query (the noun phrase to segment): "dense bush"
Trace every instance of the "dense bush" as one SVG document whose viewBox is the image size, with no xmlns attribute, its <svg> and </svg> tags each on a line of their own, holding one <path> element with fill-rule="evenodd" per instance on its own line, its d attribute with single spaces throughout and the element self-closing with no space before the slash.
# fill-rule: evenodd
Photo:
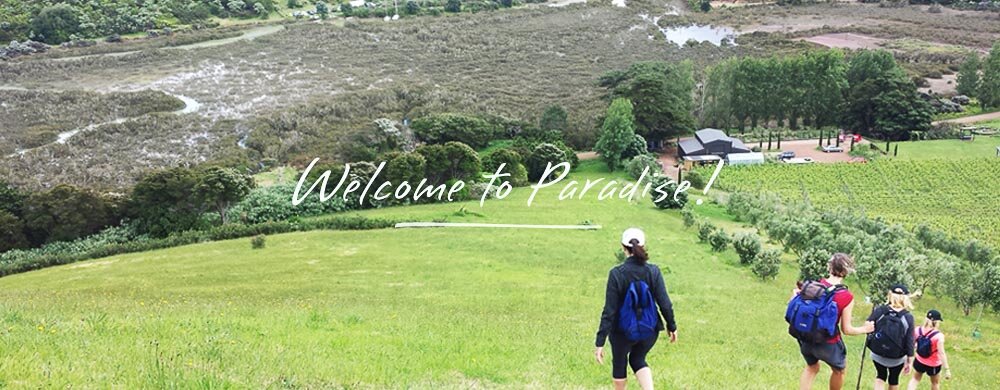
<svg viewBox="0 0 1000 390">
<path fill-rule="evenodd" d="M 652 180 L 654 177 L 662 174 L 662 166 L 654 155 L 643 154 L 633 157 L 626 165 L 626 170 L 630 177 L 638 181 L 645 170 L 646 173 L 646 180 Z"/>
<path fill-rule="evenodd" d="M 415 152 L 423 156 L 425 160 L 425 174 L 429 182 L 435 184 L 442 184 L 452 179 L 474 181 L 479 178 L 482 166 L 477 153 L 469 145 L 452 141 L 441 145 L 437 144 L 425 145 L 417 148 Z"/>
<path fill-rule="evenodd" d="M 232 168 L 210 167 L 199 172 L 199 179 L 195 189 L 198 199 L 206 204 L 219 214 L 222 224 L 228 223 L 226 211 L 235 203 L 243 199 L 256 186 L 253 177 L 240 173 Z"/>
<path fill-rule="evenodd" d="M 264 235 L 256 235 L 258 236 L 254 236 L 251 240 L 251 245 L 252 249 L 263 249 L 266 245 L 266 236 Z"/>
<path fill-rule="evenodd" d="M 708 243 L 709 238 L 716 229 L 716 227 L 711 223 L 707 221 L 703 221 L 698 227 L 698 235 L 699 241 Z"/>
<path fill-rule="evenodd" d="M 445 114 L 435 114 L 415 119 L 411 127 L 415 135 L 425 142 L 432 144 L 441 144 L 451 141 L 458 141 L 477 149 L 486 147 L 490 141 L 497 137 L 497 128 L 479 117 L 457 114 L 447 113 Z"/>
<path fill-rule="evenodd" d="M 548 165 L 551 164 L 554 166 L 559 163 L 566 161 L 566 154 L 564 150 L 555 145 L 547 143 L 543 143 L 536 146 L 532 151 L 527 160 L 528 179 L 532 181 L 537 181 L 541 179 L 545 172 Z M 561 172 L 557 171 L 553 173 L 557 175 Z"/>
<path fill-rule="evenodd" d="M 828 271 L 827 266 L 832 254 L 824 248 L 810 248 L 801 255 L 798 260 L 800 271 L 799 280 L 803 281 L 812 280 L 818 280 L 827 276 Z"/>
<path fill-rule="evenodd" d="M 150 173 L 141 179 L 132 189 L 127 208 L 127 215 L 135 221 L 137 231 L 141 234 L 149 234 L 155 237 L 164 237 L 173 232 L 185 231 L 201 227 L 201 214 L 204 209 L 204 204 L 198 200 L 196 188 L 200 178 L 194 169 L 179 167 Z"/>
<path fill-rule="evenodd" d="M 668 195 L 661 197 L 658 193 L 652 199 L 658 208 L 665 209 L 681 209 L 688 203 L 688 196 L 687 191 L 676 193 L 678 186 L 676 182 L 671 179 L 664 176 L 658 176 L 653 179 L 652 184 L 652 188 L 661 188 Z"/>
<path fill-rule="evenodd" d="M 752 264 L 751 271 L 757 276 L 763 280 L 773 279 L 777 277 L 780 269 L 780 262 L 781 251 L 777 249 L 765 249 L 757 255 Z"/>
<path fill-rule="evenodd" d="M 526 186 L 528 182 L 527 170 L 524 165 L 521 155 L 514 150 L 507 148 L 494 150 L 483 157 L 483 170 L 488 173 L 495 173 L 501 164 L 506 164 L 502 172 L 512 175 L 506 179 L 514 186 Z"/>
<path fill-rule="evenodd" d="M 79 16 L 75 8 L 67 4 L 57 4 L 43 8 L 33 19 L 31 24 L 32 29 L 35 34 L 35 39 L 50 44 L 58 44 L 71 40 L 71 38 L 82 32 L 80 25 Z"/>
<path fill-rule="evenodd" d="M 695 170 L 691 170 L 684 175 L 683 180 L 687 180 L 690 184 L 692 188 L 700 189 L 704 188 L 706 184 L 706 180 L 699 171 Z"/>
<path fill-rule="evenodd" d="M 386 178 L 396 186 L 405 181 L 412 185 L 419 183 L 423 179 L 426 168 L 426 160 L 420 153 L 400 153 L 391 159 L 387 160 L 386 167 Z"/>
<path fill-rule="evenodd" d="M 693 211 L 689 208 L 683 208 L 681 211 L 683 222 L 685 228 L 689 228 L 693 226 L 698 222 L 695 216 Z"/>
<path fill-rule="evenodd" d="M 93 192 L 68 185 L 59 185 L 50 190 L 33 194 L 25 201 L 22 212 L 25 230 L 32 243 L 36 245 L 57 241 L 73 240 L 82 237 L 93 234 L 114 223 L 114 214 L 113 205 L 101 196 Z"/>
<path fill-rule="evenodd" d="M 750 265 L 762 249 L 761 241 L 759 236 L 755 233 L 750 232 L 746 233 L 738 233 L 733 241 L 733 246 L 739 257 L 741 263 L 745 265 Z"/>
<path fill-rule="evenodd" d="M 230 209 L 230 214 L 243 224 L 253 224 L 291 220 L 297 217 L 307 217 L 344 211 L 348 209 L 341 197 L 336 196 L 324 202 L 320 202 L 319 197 L 314 194 L 306 198 L 303 202 L 296 206 L 292 205 L 291 200 L 295 190 L 295 184 L 279 184 L 271 186 L 254 189 L 249 195 Z M 329 190 L 336 184 L 330 184 Z"/>
<path fill-rule="evenodd" d="M 13 249 L 25 248 L 29 246 L 28 240 L 24 233 L 24 224 L 16 215 L 4 210 L 0 210 L 0 253 Z"/>
<path fill-rule="evenodd" d="M 632 141 L 625 149 L 622 153 L 622 160 L 628 161 L 636 156 L 645 155 L 649 153 L 647 147 L 647 143 L 645 139 L 641 135 L 635 134 L 634 138 Z"/>
<path fill-rule="evenodd" d="M 721 252 L 726 250 L 729 245 L 731 241 L 730 237 L 725 231 L 721 229 L 717 229 L 711 234 L 710 234 L 708 239 L 710 244 L 713 251 L 717 252 Z"/>
</svg>

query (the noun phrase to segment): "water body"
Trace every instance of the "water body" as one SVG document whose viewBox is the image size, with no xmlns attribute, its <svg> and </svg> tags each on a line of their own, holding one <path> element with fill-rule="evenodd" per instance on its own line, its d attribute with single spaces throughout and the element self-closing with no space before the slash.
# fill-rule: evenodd
<svg viewBox="0 0 1000 390">
<path fill-rule="evenodd" d="M 692 25 L 688 26 L 680 26 L 664 28 L 659 28 L 667 40 L 679 46 L 683 46 L 689 41 L 704 42 L 708 42 L 718 46 L 724 44 L 735 45 L 735 38 L 737 34 L 734 29 L 727 27 L 704 25 Z"/>
</svg>

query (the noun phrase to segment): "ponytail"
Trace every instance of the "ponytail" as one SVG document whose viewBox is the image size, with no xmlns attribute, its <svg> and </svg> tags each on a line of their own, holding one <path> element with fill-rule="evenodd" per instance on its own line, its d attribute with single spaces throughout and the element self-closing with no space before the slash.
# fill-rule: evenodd
<svg viewBox="0 0 1000 390">
<path fill-rule="evenodd" d="M 630 246 L 626 247 L 630 254 L 641 264 L 645 264 L 648 260 L 648 255 L 644 247 L 640 245 L 637 239 L 634 238 L 629 241 Z"/>
</svg>

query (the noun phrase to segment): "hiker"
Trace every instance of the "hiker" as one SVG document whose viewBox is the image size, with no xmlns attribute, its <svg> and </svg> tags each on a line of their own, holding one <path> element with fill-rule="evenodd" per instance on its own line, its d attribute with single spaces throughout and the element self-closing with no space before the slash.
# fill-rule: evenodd
<svg viewBox="0 0 1000 390">
<path fill-rule="evenodd" d="M 915 338 L 916 359 L 913 365 L 913 376 L 909 382 L 908 390 L 916 390 L 924 374 L 930 376 L 931 390 L 938 390 L 940 386 L 940 374 L 943 368 L 945 379 L 951 379 L 951 372 L 944 346 L 944 336 L 940 329 L 940 324 L 943 320 L 940 311 L 931 309 L 927 314 L 923 325 L 917 328 Z"/>
<path fill-rule="evenodd" d="M 595 356 L 598 363 L 603 365 L 605 340 L 610 338 L 612 353 L 612 376 L 615 389 L 626 389 L 627 367 L 630 365 L 642 390 L 653 390 L 652 373 L 645 360 L 647 354 L 656 342 L 660 331 L 664 331 L 664 320 L 672 343 L 677 341 L 677 329 L 671 304 L 660 269 L 656 265 L 648 263 L 648 256 L 645 249 L 645 236 L 642 230 L 634 228 L 623 231 L 621 243 L 627 258 L 623 263 L 611 269 L 608 276 L 605 303 L 596 340 Z"/>
<path fill-rule="evenodd" d="M 907 287 L 902 284 L 894 284 L 889 290 L 886 303 L 875 307 L 867 320 L 875 323 L 875 331 L 869 335 L 866 344 L 871 352 L 871 356 L 876 372 L 876 379 L 873 387 L 877 390 L 885 390 L 887 382 L 890 390 L 897 390 L 899 386 L 899 377 L 901 372 L 909 374 L 913 362 L 914 350 L 914 334 L 916 326 L 913 315 L 909 312 L 913 307 Z"/>
<path fill-rule="evenodd" d="M 828 262 L 829 277 L 816 281 L 806 281 L 795 289 L 786 311 L 786 319 L 789 323 L 789 333 L 798 340 L 801 354 L 807 364 L 800 377 L 800 390 L 810 390 L 820 368 L 819 361 L 826 363 L 832 370 L 829 386 L 830 390 L 838 390 L 842 388 L 846 372 L 846 347 L 840 335 L 858 335 L 870 333 L 874 330 L 874 324 L 867 321 L 862 327 L 854 327 L 852 323 L 853 295 L 843 283 L 843 279 L 854 270 L 854 261 L 849 255 L 842 253 L 835 253 Z"/>
</svg>

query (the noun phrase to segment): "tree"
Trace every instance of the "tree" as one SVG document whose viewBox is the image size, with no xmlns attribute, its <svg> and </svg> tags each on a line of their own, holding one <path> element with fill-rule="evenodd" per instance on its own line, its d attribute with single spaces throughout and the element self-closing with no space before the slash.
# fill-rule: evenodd
<svg viewBox="0 0 1000 390">
<path fill-rule="evenodd" d="M 29 243 L 24 231 L 24 224 L 16 215 L 4 210 L 0 210 L 0 253 L 13 249 L 19 249 L 28 247 Z"/>
<path fill-rule="evenodd" d="M 640 135 L 636 134 L 626 148 L 622 153 L 622 161 L 628 161 L 637 156 L 649 154 L 646 140 Z"/>
<path fill-rule="evenodd" d="M 255 186 L 253 176 L 242 174 L 235 170 L 230 168 L 210 167 L 201 173 L 196 189 L 197 196 L 209 205 L 219 214 L 222 225 L 228 222 L 226 211 L 234 204 L 246 197 Z"/>
<path fill-rule="evenodd" d="M 446 12 L 455 13 L 457 13 L 461 11 L 461 6 L 462 8 L 461 1 L 459 0 L 447 0 L 446 4 L 445 4 L 444 8 Z"/>
<path fill-rule="evenodd" d="M 737 253 L 742 264 L 751 264 L 761 250 L 762 249 L 760 237 L 755 233 L 750 232 L 748 233 L 741 233 L 736 235 L 733 244 L 734 249 Z"/>
<path fill-rule="evenodd" d="M 993 45 L 993 46 L 983 66 L 983 74 L 977 94 L 977 96 L 983 109 L 1000 108 L 1000 40 Z"/>
<path fill-rule="evenodd" d="M 510 174 L 512 176 L 505 178 L 510 182 L 512 186 L 522 186 L 527 184 L 528 181 L 527 168 L 523 165 L 521 155 L 512 149 L 505 148 L 495 150 L 486 155 L 482 158 L 483 164 L 483 170 L 491 174 L 496 172 L 501 164 L 505 164 L 502 173 Z"/>
<path fill-rule="evenodd" d="M 566 162 L 566 156 L 565 151 L 556 145 L 548 143 L 540 143 L 531 152 L 527 160 L 526 167 L 528 171 L 528 178 L 532 181 L 540 181 L 549 164 L 554 166 L 562 162 Z"/>
<path fill-rule="evenodd" d="M 687 192 L 675 192 L 679 185 L 671 179 L 664 176 L 657 176 L 652 181 L 652 188 L 661 188 L 667 195 L 663 196 L 656 194 L 651 199 L 657 207 L 661 209 L 681 209 L 688 203 L 688 196 Z M 710 230 L 707 234 L 710 234 L 714 227 L 710 223 L 706 222 L 702 227 L 709 226 Z M 709 239 L 707 235 L 703 239 L 701 236 L 702 231 L 699 231 L 699 238 L 703 241 Z"/>
<path fill-rule="evenodd" d="M 801 254 L 798 260 L 800 270 L 799 281 L 818 280 L 827 276 L 827 265 L 831 257 L 831 253 L 826 250 L 821 248 L 814 247 L 808 249 Z"/>
<path fill-rule="evenodd" d="M 482 169 L 481 162 L 477 154 L 472 148 L 465 144 L 453 141 L 441 145 L 433 144 L 420 146 L 415 151 L 425 158 L 425 171 L 426 177 L 431 184 L 443 184 L 450 180 L 465 180 L 477 178 Z"/>
<path fill-rule="evenodd" d="M 417 153 L 401 153 L 386 162 L 386 178 L 394 184 L 398 186 L 401 182 L 405 181 L 412 185 L 420 182 L 423 178 L 426 167 L 426 161 L 423 156 Z"/>
<path fill-rule="evenodd" d="M 774 279 L 778 274 L 780 270 L 780 259 L 781 251 L 777 249 L 767 249 L 760 252 L 753 262 L 751 270 L 754 274 L 763 280 Z"/>
<path fill-rule="evenodd" d="M 16 216 L 20 215 L 23 204 L 27 196 L 18 189 L 6 182 L 7 181 L 0 180 L 0 211 L 6 211 Z"/>
<path fill-rule="evenodd" d="M 323 1 L 319 1 L 315 3 L 316 12 L 320 17 L 322 19 L 327 19 L 329 15 L 329 7 L 327 3 Z M 349 3 L 346 3 L 347 11 L 344 12 L 345 16 L 349 16 L 351 7 Z M 341 10 L 344 11 L 344 5 L 341 5 Z"/>
<path fill-rule="evenodd" d="M 729 235 L 725 231 L 721 229 L 716 229 L 709 237 L 709 241 L 712 251 L 717 252 L 724 252 L 729 245 L 731 240 Z"/>
<path fill-rule="evenodd" d="M 916 86 L 896 63 L 891 54 L 883 50 L 876 51 L 863 51 L 855 55 L 850 61 L 847 73 L 849 90 L 843 123 L 846 128 L 855 130 L 863 134 L 891 140 L 908 140 L 911 131 L 925 131 L 930 128 L 931 106 L 917 95 Z"/>
<path fill-rule="evenodd" d="M 557 131 L 561 133 L 567 129 L 567 113 L 560 105 L 551 105 L 543 113 L 539 123 L 539 128 L 544 131 Z"/>
<path fill-rule="evenodd" d="M 975 52 L 970 52 L 967 58 L 961 65 L 958 72 L 957 79 L 956 92 L 961 95 L 965 95 L 971 97 L 977 97 L 980 81 L 980 77 L 979 73 L 981 65 L 980 64 L 979 54 Z"/>
<path fill-rule="evenodd" d="M 90 191 L 81 189 L 70 185 L 58 185 L 50 190 L 32 194 L 25 202 L 23 209 L 23 218 L 25 230 L 32 243 L 36 245 L 57 241 L 67 241 L 93 234 L 110 225 L 112 221 L 112 211 L 110 205 L 100 196 Z"/>
<path fill-rule="evenodd" d="M 419 13 L 420 11 L 420 6 L 417 2 L 416 0 L 407 0 L 405 6 L 404 10 L 406 14 L 411 15 L 415 15 Z"/>
<path fill-rule="evenodd" d="M 634 119 L 637 132 L 648 140 L 659 140 L 690 132 L 694 129 L 695 121 L 692 114 L 693 103 L 691 98 L 695 83 L 690 62 L 684 62 L 673 64 L 658 61 L 633 63 L 627 70 L 608 72 L 599 79 L 600 85 L 608 89 L 610 98 L 627 98 L 634 104 Z"/>
<path fill-rule="evenodd" d="M 474 148 L 485 148 L 498 132 L 495 126 L 480 118 L 463 114 L 445 113 L 426 116 L 416 119 L 412 124 L 411 128 L 416 136 L 427 143 L 443 143 L 451 141 L 456 141 L 464 143 Z"/>
<path fill-rule="evenodd" d="M 164 237 L 172 233 L 194 229 L 201 224 L 200 217 L 204 207 L 196 195 L 195 189 L 199 181 L 199 177 L 193 169 L 179 167 L 153 172 L 142 178 L 133 188 L 127 206 L 127 215 L 131 217 L 138 232 L 148 234 L 155 237 Z"/>
<path fill-rule="evenodd" d="M 609 107 L 596 144 L 594 149 L 605 161 L 612 171 L 620 165 L 624 152 L 635 139 L 635 129 L 632 103 L 626 98 L 616 98 Z"/>
<path fill-rule="evenodd" d="M 57 4 L 43 8 L 32 20 L 31 25 L 32 30 L 36 35 L 36 37 L 41 37 L 41 41 L 51 44 L 57 44 L 69 41 L 71 36 L 82 32 L 78 15 L 76 9 L 67 4 Z"/>
</svg>

